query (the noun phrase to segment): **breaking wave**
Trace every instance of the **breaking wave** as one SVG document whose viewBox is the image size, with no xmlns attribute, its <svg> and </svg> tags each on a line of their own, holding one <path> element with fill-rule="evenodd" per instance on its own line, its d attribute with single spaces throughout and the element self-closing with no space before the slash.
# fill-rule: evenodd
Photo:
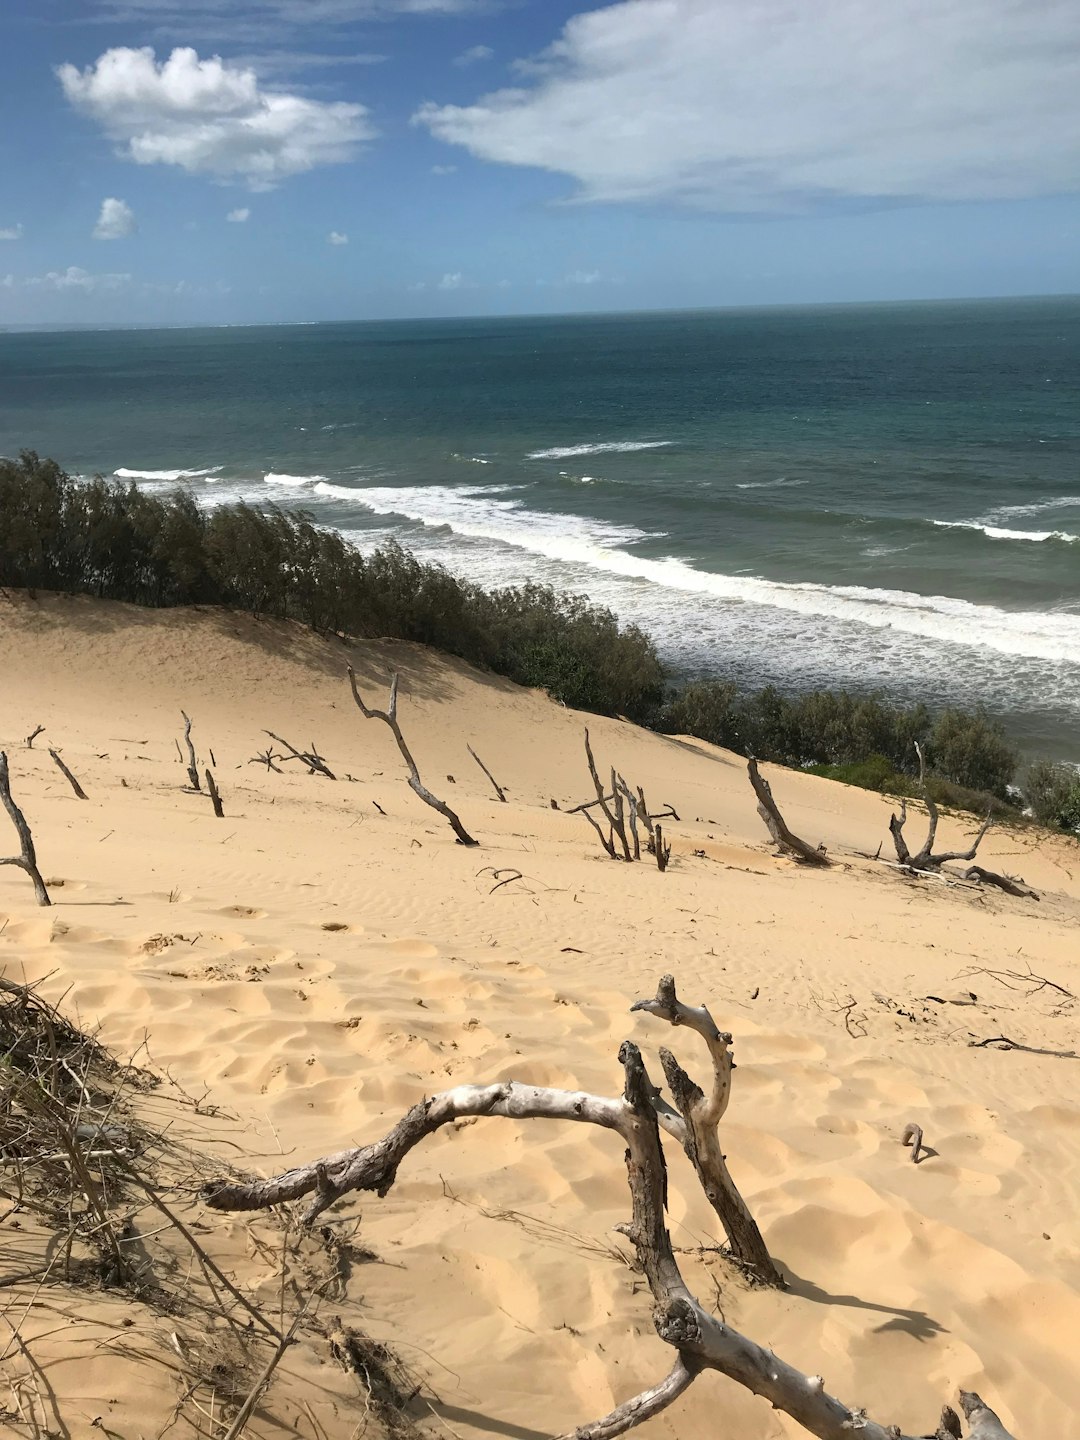
<svg viewBox="0 0 1080 1440">
<path fill-rule="evenodd" d="M 534 451 L 527 455 L 527 459 L 562 459 L 583 456 L 610 453 L 627 453 L 667 447 L 675 442 L 667 440 L 658 441 L 616 442 L 589 443 L 566 447 L 556 447 Z"/>
</svg>

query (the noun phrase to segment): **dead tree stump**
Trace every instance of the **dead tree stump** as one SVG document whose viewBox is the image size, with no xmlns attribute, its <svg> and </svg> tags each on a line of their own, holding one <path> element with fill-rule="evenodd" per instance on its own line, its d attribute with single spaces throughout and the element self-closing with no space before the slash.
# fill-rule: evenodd
<svg viewBox="0 0 1080 1440">
<path fill-rule="evenodd" d="M 5 752 L 0 751 L 0 801 L 12 822 L 20 843 L 20 855 L 11 857 L 0 857 L 0 866 L 12 865 L 23 870 L 32 879 L 38 906 L 48 906 L 52 903 L 38 866 L 33 838 L 27 821 L 11 795 L 8 758 Z"/>
</svg>

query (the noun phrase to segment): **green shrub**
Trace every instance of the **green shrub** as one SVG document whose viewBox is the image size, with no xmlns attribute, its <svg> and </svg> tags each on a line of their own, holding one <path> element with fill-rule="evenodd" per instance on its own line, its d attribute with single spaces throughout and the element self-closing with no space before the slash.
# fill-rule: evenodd
<svg viewBox="0 0 1080 1440">
<path fill-rule="evenodd" d="M 1080 831 L 1080 774 L 1073 767 L 1044 760 L 1037 760 L 1029 767 L 1024 788 L 1024 795 L 1034 818 L 1044 825 L 1072 832 Z"/>
<path fill-rule="evenodd" d="M 1018 753 L 1008 745 L 999 726 L 980 715 L 968 714 L 955 709 L 948 709 L 940 714 L 935 721 L 928 741 L 928 761 L 937 775 L 967 789 L 980 790 L 1004 798 L 1019 761 Z"/>
</svg>

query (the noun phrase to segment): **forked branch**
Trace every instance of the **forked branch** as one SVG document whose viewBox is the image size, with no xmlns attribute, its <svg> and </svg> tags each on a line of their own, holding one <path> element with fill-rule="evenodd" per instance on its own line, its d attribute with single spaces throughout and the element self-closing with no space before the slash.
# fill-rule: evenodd
<svg viewBox="0 0 1080 1440">
<path fill-rule="evenodd" d="M 830 862 L 823 846 L 814 847 L 793 833 L 787 825 L 773 797 L 769 782 L 760 774 L 756 759 L 751 757 L 748 762 L 748 775 L 758 801 L 758 813 L 766 825 L 774 842 L 780 849 L 798 862 L 827 868 Z"/>
<path fill-rule="evenodd" d="M 392 678 L 387 711 L 369 708 L 361 697 L 353 669 L 350 665 L 347 671 L 354 700 L 366 719 L 379 719 L 390 728 L 400 752 L 409 770 L 408 784 L 417 796 L 426 804 L 443 816 L 451 826 L 460 844 L 475 847 L 478 843 L 466 830 L 457 814 L 444 802 L 436 797 L 422 782 L 416 763 L 404 739 L 397 718 L 397 709 L 399 676 L 395 673 Z"/>
<path fill-rule="evenodd" d="M 37 862 L 33 837 L 26 819 L 11 795 L 8 758 L 5 752 L 0 751 L 0 801 L 12 822 L 20 843 L 20 855 L 11 857 L 0 857 L 0 866 L 10 865 L 21 869 L 32 879 L 38 906 L 51 906 L 51 901 Z"/>
<path fill-rule="evenodd" d="M 912 1440 L 895 1427 L 882 1426 L 827 1393 L 821 1377 L 806 1375 L 705 1311 L 689 1290 L 678 1267 L 665 1221 L 666 1175 L 652 1087 L 637 1047 L 627 1040 L 618 1052 L 624 1075 L 623 1095 L 611 1098 L 502 1081 L 490 1086 L 462 1086 L 419 1103 L 379 1142 L 326 1157 L 267 1181 L 216 1181 L 203 1188 L 202 1199 L 213 1209 L 234 1211 L 266 1207 L 309 1194 L 315 1196 L 304 1217 L 309 1221 L 345 1192 L 371 1189 L 384 1196 L 395 1181 L 400 1164 L 414 1147 L 437 1129 L 465 1116 L 499 1116 L 512 1119 L 559 1118 L 598 1125 L 617 1134 L 624 1146 L 631 1201 L 631 1221 L 620 1229 L 633 1244 L 654 1300 L 653 1319 L 658 1335 L 678 1353 L 670 1376 L 595 1422 L 572 1432 L 572 1440 L 612 1440 L 674 1402 L 703 1369 L 718 1370 L 765 1399 L 821 1440 L 850 1440 L 854 1431 L 863 1440 Z M 961 1393 L 961 1404 L 971 1423 L 970 1440 L 1013 1440 L 979 1398 Z"/>
</svg>

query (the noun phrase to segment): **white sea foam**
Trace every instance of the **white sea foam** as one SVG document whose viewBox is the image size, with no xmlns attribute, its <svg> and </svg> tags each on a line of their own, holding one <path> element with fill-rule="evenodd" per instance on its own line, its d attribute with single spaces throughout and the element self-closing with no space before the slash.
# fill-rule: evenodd
<svg viewBox="0 0 1080 1440">
<path fill-rule="evenodd" d="M 992 539 L 999 540 L 1042 542 L 1053 540 L 1070 543 L 1080 543 L 1080 535 L 1062 531 L 1026 531 L 992 526 L 976 521 L 961 521 L 953 522 L 934 520 L 932 523 L 939 528 L 964 529 L 978 531 Z"/>
<path fill-rule="evenodd" d="M 267 472 L 264 477 L 265 483 L 296 488 L 315 484 L 326 481 L 326 477 L 321 475 L 305 475 L 301 476 L 275 472 Z"/>
<path fill-rule="evenodd" d="M 735 488 L 742 489 L 766 489 L 791 487 L 804 485 L 808 482 L 806 477 L 796 478 L 780 477 L 774 480 L 753 482 L 737 482 Z"/>
<path fill-rule="evenodd" d="M 831 586 L 819 583 L 774 581 L 746 574 L 726 575 L 700 570 L 680 558 L 651 558 L 623 548 L 656 537 L 631 526 L 524 509 L 517 501 L 491 498 L 487 493 L 438 486 L 352 489 L 319 485 L 317 493 L 344 497 L 379 515 L 399 515 L 433 529 L 448 528 L 457 534 L 522 549 L 559 563 L 689 593 L 902 632 L 942 642 L 985 648 L 1004 654 L 1080 664 L 1080 614 L 1063 611 L 1012 611 L 946 596 L 858 586 Z"/>
<path fill-rule="evenodd" d="M 117 478 L 147 481 L 172 482 L 183 479 L 206 478 L 221 472 L 222 466 L 204 468 L 157 470 L 146 470 L 121 467 L 112 472 Z"/>
<path fill-rule="evenodd" d="M 526 456 L 530 459 L 559 459 L 607 453 L 627 453 L 667 447 L 675 442 L 667 440 L 654 441 L 590 443 L 566 447 L 556 447 L 534 451 Z"/>
<path fill-rule="evenodd" d="M 1007 517 L 1034 514 L 1049 510 L 1080 507 L 1080 496 L 1059 496 L 1036 502 L 1003 506 L 990 511 L 985 518 L 988 523 Z"/>
</svg>

